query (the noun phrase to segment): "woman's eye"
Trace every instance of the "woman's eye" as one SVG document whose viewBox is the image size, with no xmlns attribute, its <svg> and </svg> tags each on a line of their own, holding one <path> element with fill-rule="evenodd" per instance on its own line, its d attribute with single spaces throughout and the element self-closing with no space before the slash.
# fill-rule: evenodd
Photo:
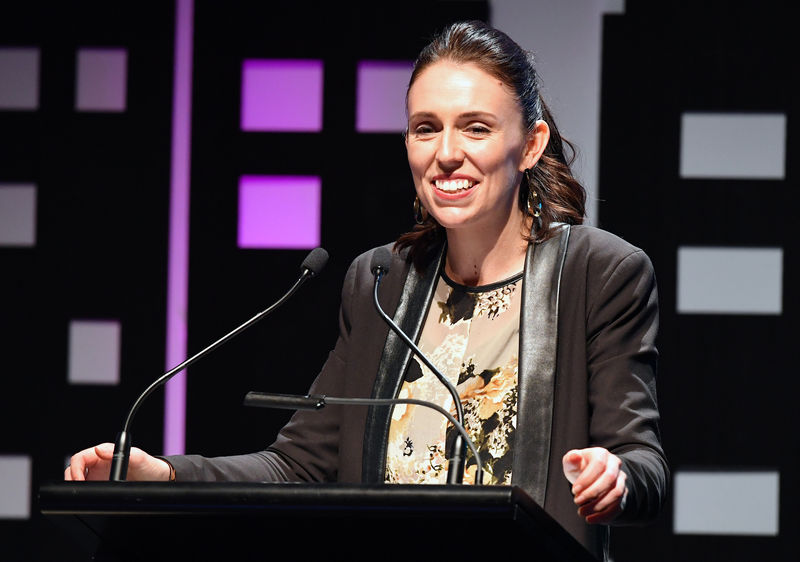
<svg viewBox="0 0 800 562">
<path fill-rule="evenodd" d="M 485 135 L 490 133 L 490 129 L 482 125 L 469 125 L 466 130 L 470 133 L 480 135 Z"/>
<path fill-rule="evenodd" d="M 415 126 L 414 132 L 415 134 L 420 135 L 424 135 L 433 133 L 434 131 L 433 127 L 432 127 L 428 125 L 420 125 L 416 127 Z"/>
</svg>

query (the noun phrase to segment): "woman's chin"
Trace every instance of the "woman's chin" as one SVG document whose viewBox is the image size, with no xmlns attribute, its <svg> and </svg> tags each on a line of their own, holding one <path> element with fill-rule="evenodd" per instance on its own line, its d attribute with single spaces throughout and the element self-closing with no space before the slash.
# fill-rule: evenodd
<svg viewBox="0 0 800 562">
<path fill-rule="evenodd" d="M 433 216 L 439 224 L 447 230 L 454 230 L 467 228 L 475 222 L 471 213 L 467 213 L 451 210 L 453 209 L 447 209 L 432 213 Z"/>
</svg>

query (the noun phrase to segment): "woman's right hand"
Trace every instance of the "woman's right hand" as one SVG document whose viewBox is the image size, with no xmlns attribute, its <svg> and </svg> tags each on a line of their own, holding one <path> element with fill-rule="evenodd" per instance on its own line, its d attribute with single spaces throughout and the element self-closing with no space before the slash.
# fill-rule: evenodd
<svg viewBox="0 0 800 562">
<path fill-rule="evenodd" d="M 104 443 L 99 445 L 82 450 L 71 457 L 69 466 L 65 470 L 65 480 L 70 481 L 97 480 L 109 480 L 114 443 Z M 170 477 L 170 466 L 166 461 L 154 457 L 136 447 L 131 447 L 130 456 L 126 480 L 137 481 L 168 481 Z"/>
</svg>

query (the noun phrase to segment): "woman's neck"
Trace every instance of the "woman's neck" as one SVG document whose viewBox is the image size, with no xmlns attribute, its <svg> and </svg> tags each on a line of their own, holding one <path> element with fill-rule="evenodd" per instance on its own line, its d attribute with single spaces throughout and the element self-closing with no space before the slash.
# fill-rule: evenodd
<svg viewBox="0 0 800 562">
<path fill-rule="evenodd" d="M 497 232 L 493 232 L 489 229 L 447 229 L 448 244 L 445 268 L 448 277 L 457 283 L 469 286 L 482 286 L 506 279 L 521 271 L 524 267 L 525 255 L 528 244 L 522 234 L 523 230 L 521 222 L 508 224 Z"/>
</svg>

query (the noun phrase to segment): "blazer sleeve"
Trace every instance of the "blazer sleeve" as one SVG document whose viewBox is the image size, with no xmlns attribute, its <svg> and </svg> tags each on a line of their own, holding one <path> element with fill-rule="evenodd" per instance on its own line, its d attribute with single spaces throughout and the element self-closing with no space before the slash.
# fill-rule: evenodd
<svg viewBox="0 0 800 562">
<path fill-rule="evenodd" d="M 656 386 L 657 350 L 655 341 L 658 328 L 658 300 L 655 275 L 650 260 L 642 250 L 635 249 L 612 260 L 605 260 L 595 278 L 601 280 L 590 290 L 587 314 L 587 355 L 590 413 L 590 438 L 592 442 L 604 447 L 622 460 L 622 469 L 627 475 L 628 493 L 624 510 L 613 524 L 645 523 L 655 518 L 663 506 L 668 485 L 669 470 L 660 439 Z"/>
<path fill-rule="evenodd" d="M 338 467 L 338 447 L 341 407 L 328 406 L 320 411 L 297 411 L 281 430 L 274 443 L 262 451 L 247 454 L 209 458 L 198 455 L 181 455 L 160 457 L 174 466 L 176 481 L 247 481 L 270 482 L 314 482 L 335 481 Z M 340 396 L 346 369 L 351 329 L 351 317 L 350 310 L 354 294 L 358 265 L 357 261 L 350 266 L 343 285 L 339 319 L 339 335 L 336 344 L 308 393 Z"/>
</svg>

